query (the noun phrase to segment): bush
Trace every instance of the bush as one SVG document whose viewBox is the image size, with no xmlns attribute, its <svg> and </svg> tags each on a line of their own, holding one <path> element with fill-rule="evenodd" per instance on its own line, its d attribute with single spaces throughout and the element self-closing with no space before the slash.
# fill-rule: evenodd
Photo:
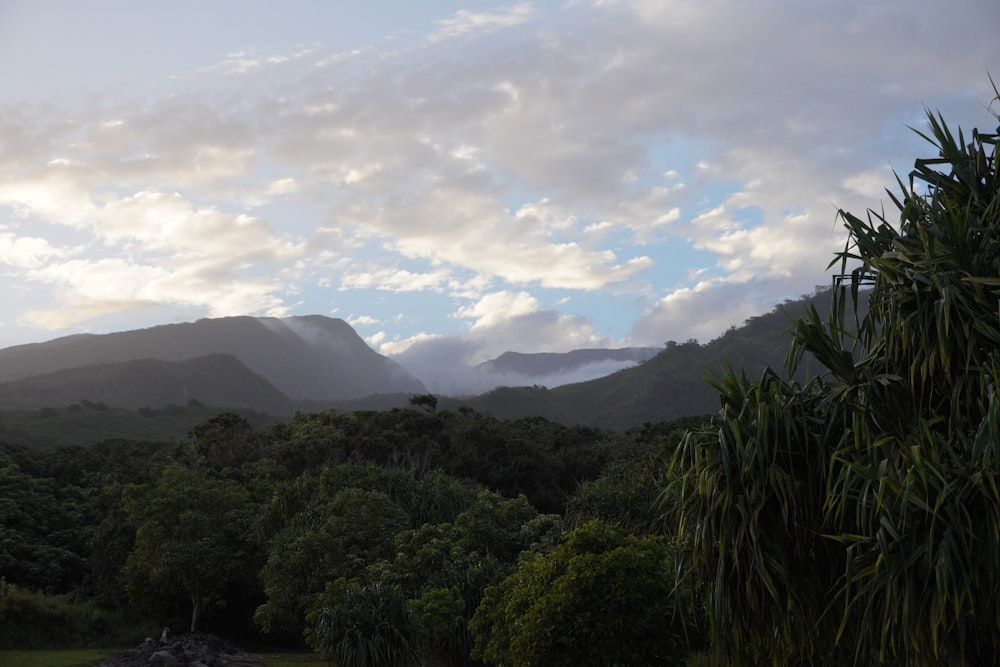
<svg viewBox="0 0 1000 667">
<path fill-rule="evenodd" d="M 25 649 L 127 645 L 138 643 L 147 632 L 114 613 L 98 608 L 92 601 L 78 600 L 70 595 L 51 596 L 22 589 L 0 579 L 0 649 L 21 648 Z"/>
</svg>

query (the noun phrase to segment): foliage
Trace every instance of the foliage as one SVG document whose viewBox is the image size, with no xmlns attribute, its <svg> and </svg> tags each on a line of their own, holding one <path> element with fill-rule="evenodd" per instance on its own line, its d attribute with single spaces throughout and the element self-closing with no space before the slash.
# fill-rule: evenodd
<svg viewBox="0 0 1000 667">
<path fill-rule="evenodd" d="M 639 460 L 617 461 L 611 462 L 597 479 L 581 483 L 566 503 L 565 520 L 568 527 L 577 528 L 594 519 L 598 519 L 621 526 L 635 534 L 666 534 L 671 526 L 669 511 L 664 512 L 662 496 L 667 484 L 662 463 L 657 458 L 645 457 Z"/>
<path fill-rule="evenodd" d="M 429 665 L 469 665 L 472 640 L 467 627 L 488 585 L 496 585 L 515 570 L 518 557 L 526 551 L 549 552 L 558 544 L 564 526 L 559 514 L 540 514 L 531 497 L 558 511 L 580 482 L 595 478 L 610 460 L 656 450 L 661 444 L 658 426 L 623 439 L 591 429 L 570 428 L 538 418 L 507 422 L 464 411 L 402 409 L 382 412 L 296 414 L 290 421 L 258 429 L 237 413 L 222 413 L 187 429 L 189 439 L 171 443 L 117 441 L 42 450 L 0 444 L 0 467 L 6 475 L 6 530 L 20 530 L 10 553 L 11 573 L 27 567 L 46 578 L 24 582 L 69 591 L 156 626 L 189 620 L 232 635 L 252 632 L 251 616 L 275 639 L 297 644 L 316 625 L 305 620 L 338 601 L 321 604 L 328 584 L 344 577 L 364 588 L 379 587 L 401 597 L 407 614 L 421 631 L 411 636 L 410 649 Z M 74 566 L 66 577 L 40 553 L 72 554 Z M 94 404 L 85 401 L 74 414 L 94 412 Z"/>
<path fill-rule="evenodd" d="M 0 453 L 0 570 L 8 582 L 56 593 L 67 592 L 74 585 L 79 584 L 85 568 L 85 536 L 82 529 L 82 498 L 80 489 L 74 486 L 62 487 L 52 478 L 35 477 L 26 473 L 8 457 Z"/>
<path fill-rule="evenodd" d="M 215 469 L 234 468 L 259 458 L 256 439 L 253 427 L 245 417 L 231 412 L 224 412 L 193 427 L 190 435 L 194 451 L 205 460 L 208 466 Z"/>
<path fill-rule="evenodd" d="M 497 586 L 488 588 L 470 626 L 476 641 L 473 655 L 490 663 L 525 667 L 593 665 L 597 666 L 682 664 L 687 650 L 684 607 L 691 604 L 682 590 L 675 590 L 674 572 L 666 539 L 657 536 L 637 537 L 597 520 L 567 534 L 564 542 L 549 553 L 523 556 L 516 572 Z"/>
<path fill-rule="evenodd" d="M 260 575 L 268 601 L 255 612 L 255 620 L 265 632 L 276 633 L 300 630 L 303 617 L 329 580 L 361 576 L 368 563 L 387 557 L 392 553 L 394 535 L 408 526 L 406 513 L 385 492 L 346 486 L 329 497 L 321 495 L 295 516 L 289 525 L 273 541 L 269 556 Z"/>
<path fill-rule="evenodd" d="M 837 632 L 836 620 L 827 614 L 828 593 L 844 567 L 836 545 L 823 538 L 824 504 L 830 453 L 843 428 L 843 418 L 825 408 L 823 386 L 818 380 L 802 386 L 768 373 L 756 383 L 732 372 L 715 383 L 722 396 L 723 407 L 712 423 L 691 431 L 678 450 L 673 465 L 680 537 L 689 545 L 690 556 L 709 592 L 708 610 L 714 638 L 733 659 L 756 665 L 772 657 L 782 664 L 813 660 L 828 654 Z"/>
<path fill-rule="evenodd" d="M 453 523 L 429 524 L 396 534 L 395 558 L 372 564 L 368 569 L 368 578 L 398 590 L 407 597 L 412 611 L 424 629 L 419 641 L 418 650 L 423 658 L 442 665 L 468 665 L 472 641 L 467 624 L 481 601 L 484 589 L 499 582 L 514 570 L 518 556 L 529 550 L 544 550 L 553 547 L 561 532 L 562 522 L 556 515 L 539 515 L 523 496 L 509 500 L 491 491 L 481 491 L 471 506 L 456 517 Z"/>
<path fill-rule="evenodd" d="M 417 637 L 422 629 L 411 614 L 404 598 L 398 591 L 380 584 L 364 584 L 341 578 L 329 584 L 325 592 L 309 615 L 310 630 L 307 634 L 308 641 L 321 656 L 340 667 L 394 667 L 419 664 L 415 648 Z"/>
<path fill-rule="evenodd" d="M 220 598 L 228 587 L 238 583 L 245 584 L 256 566 L 256 555 L 250 542 L 250 522 L 254 509 L 244 488 L 234 481 L 207 477 L 195 471 L 173 464 L 166 469 L 156 487 L 129 487 L 124 496 L 125 509 L 137 526 L 135 545 L 127 564 L 129 591 L 133 598 L 153 601 L 165 595 L 184 593 L 191 602 L 190 629 L 195 632 L 202 613 L 208 604 Z"/>
<path fill-rule="evenodd" d="M 846 579 L 838 593 L 844 604 L 844 617 L 856 620 L 860 632 L 850 639 L 860 656 L 876 654 L 891 661 L 907 657 L 919 665 L 953 661 L 988 664 L 1000 655 L 1000 544 L 994 536 L 1000 535 L 1000 408 L 996 392 L 1000 371 L 1000 157 L 997 134 L 953 135 L 941 117 L 928 113 L 929 140 L 939 150 L 939 158 L 918 160 L 900 199 L 892 197 L 900 212 L 899 232 L 874 213 L 866 221 L 844 214 L 853 241 L 840 256 L 843 266 L 858 262 L 848 281 L 853 301 L 862 285 L 871 285 L 868 315 L 860 322 L 858 339 L 862 355 L 857 363 L 837 363 L 830 392 L 852 412 L 851 428 L 835 458 L 829 512 L 831 525 L 847 548 Z M 804 323 L 798 335 L 802 346 L 846 361 L 833 328 L 820 329 L 815 317 Z"/>
<path fill-rule="evenodd" d="M 138 442 L 149 442 L 171 443 L 184 438 L 194 426 L 219 414 L 220 408 L 191 406 L 172 406 L 160 409 L 142 408 L 138 409 L 111 408 L 99 402 L 81 401 L 81 409 L 51 408 L 42 416 L 39 410 L 0 410 L 0 421 L 4 427 L 3 436 L 6 440 L 48 450 L 66 447 L 92 445 L 108 440 L 128 440 Z M 238 410 L 258 428 L 274 419 L 266 415 L 249 410 Z"/>
<path fill-rule="evenodd" d="M 138 642 L 144 632 L 116 613 L 98 608 L 93 602 L 75 599 L 72 595 L 46 595 L 21 588 L 0 579 L 0 648 L 40 648 L 123 645 Z"/>
<path fill-rule="evenodd" d="M 889 193 L 901 216 L 897 230 L 882 214 L 870 211 L 866 220 L 841 211 L 851 239 L 836 260 L 842 271 L 827 322 L 813 309 L 797 323 L 789 369 L 807 352 L 831 371 L 800 386 L 770 373 L 754 384 L 731 373 L 718 382 L 724 408 L 712 426 L 692 433 L 673 462 L 681 498 L 681 531 L 689 531 L 696 564 L 705 577 L 715 636 L 736 663 L 753 664 L 765 658 L 781 663 L 997 664 L 1000 644 L 1000 410 L 996 389 L 1000 376 L 1000 164 L 996 134 L 953 135 L 941 117 L 928 112 L 928 139 L 940 157 L 917 160 L 900 197 Z"/>
</svg>

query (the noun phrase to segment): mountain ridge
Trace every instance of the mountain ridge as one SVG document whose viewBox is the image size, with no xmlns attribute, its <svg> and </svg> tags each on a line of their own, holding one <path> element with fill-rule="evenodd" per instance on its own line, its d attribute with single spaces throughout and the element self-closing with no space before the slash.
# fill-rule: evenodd
<svg viewBox="0 0 1000 667">
<path fill-rule="evenodd" d="M 192 323 L 167 324 L 142 329 L 104 334 L 78 334 L 43 342 L 0 349 L 0 385 L 31 377 L 82 367 L 150 359 L 168 362 L 179 362 L 215 354 L 228 354 L 291 400 L 330 401 L 349 399 L 376 393 L 424 392 L 423 384 L 395 362 L 371 349 L 346 321 L 315 315 L 279 319 L 244 316 L 198 320 Z"/>
<path fill-rule="evenodd" d="M 644 347 L 627 347 L 623 348 L 582 348 L 563 353 L 546 352 L 528 353 L 509 351 L 503 353 L 494 359 L 479 364 L 480 369 L 499 374 L 515 374 L 527 377 L 542 377 L 572 371 L 585 366 L 610 362 L 641 363 L 651 358 L 660 352 L 662 348 Z"/>
</svg>

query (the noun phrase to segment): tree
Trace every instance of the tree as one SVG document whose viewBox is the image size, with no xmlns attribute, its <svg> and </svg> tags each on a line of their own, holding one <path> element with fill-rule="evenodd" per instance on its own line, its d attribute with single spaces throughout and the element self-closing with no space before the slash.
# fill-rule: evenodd
<svg viewBox="0 0 1000 667">
<path fill-rule="evenodd" d="M 806 351 L 812 353 L 830 372 L 801 386 L 770 372 L 757 383 L 731 372 L 717 382 L 724 407 L 711 426 L 690 432 L 672 464 L 681 501 L 681 532 L 689 536 L 695 565 L 705 579 L 715 638 L 735 663 L 753 664 L 766 658 L 778 662 L 932 665 L 997 664 L 1000 650 L 1000 410 L 996 389 L 1000 380 L 1000 159 L 997 134 L 954 135 L 940 116 L 928 112 L 928 139 L 939 157 L 917 160 L 907 183 L 898 178 L 901 196 L 889 194 L 899 213 L 898 228 L 872 210 L 865 219 L 841 211 L 850 239 L 831 265 L 840 265 L 830 316 L 825 322 L 813 308 L 796 326 L 788 373 Z"/>
<path fill-rule="evenodd" d="M 51 593 L 62 593 L 79 584 L 84 573 L 86 532 L 83 526 L 85 497 L 78 487 L 58 485 L 52 478 L 37 478 L 26 473 L 4 453 L 0 450 L 0 572 L 7 582 Z"/>
<path fill-rule="evenodd" d="M 312 608 L 328 583 L 339 578 L 357 578 L 363 575 L 367 565 L 392 554 L 394 535 L 408 527 L 406 513 L 383 492 L 349 487 L 336 492 L 330 499 L 323 498 L 299 512 L 290 524 L 273 539 L 268 559 L 260 574 L 268 600 L 254 613 L 257 624 L 268 633 L 301 631 L 306 612 Z"/>
<path fill-rule="evenodd" d="M 661 507 L 661 495 L 666 484 L 662 462 L 649 456 L 636 460 L 624 460 L 612 461 L 597 479 L 581 483 L 566 502 L 565 520 L 568 527 L 580 527 L 594 518 L 622 526 L 636 534 L 665 534 L 671 525 Z"/>
<path fill-rule="evenodd" d="M 427 664 L 444 665 L 470 665 L 469 654 L 472 644 L 468 623 L 479 604 L 487 586 L 498 584 L 515 569 L 517 557 L 530 549 L 549 550 L 561 535 L 561 520 L 555 515 L 539 515 L 525 498 L 507 499 L 493 492 L 482 491 L 471 506 L 456 517 L 454 523 L 424 524 L 419 528 L 398 533 L 395 538 L 395 558 L 371 564 L 366 572 L 371 580 L 398 591 L 406 597 L 415 617 L 423 629 L 416 647 Z"/>
<path fill-rule="evenodd" d="M 189 436 L 192 441 L 191 446 L 195 453 L 204 458 L 209 467 L 220 469 L 228 467 L 235 468 L 249 461 L 259 458 L 259 447 L 253 427 L 245 418 L 230 412 L 225 412 L 193 427 Z"/>
<path fill-rule="evenodd" d="M 190 629 L 194 632 L 207 605 L 221 596 L 226 589 L 238 581 L 252 585 L 252 575 L 256 570 L 256 558 L 250 540 L 249 527 L 254 510 L 247 492 L 234 481 L 210 478 L 175 464 L 166 468 L 158 484 L 153 488 L 134 486 L 127 488 L 124 497 L 124 507 L 137 527 L 135 544 L 127 562 L 128 589 L 133 598 L 155 601 L 165 594 L 185 593 L 191 604 Z"/>
<path fill-rule="evenodd" d="M 597 520 L 567 534 L 564 542 L 548 554 L 536 553 L 521 558 L 517 571 L 497 586 L 489 587 L 470 625 L 476 642 L 472 655 L 493 664 L 526 667 L 558 666 L 575 667 L 589 665 L 605 667 L 682 664 L 687 650 L 685 615 L 679 607 L 689 606 L 682 589 L 675 589 L 674 569 L 665 537 L 637 537 Z"/>
<path fill-rule="evenodd" d="M 424 394 L 411 396 L 408 402 L 411 406 L 421 407 L 430 413 L 435 413 L 438 403 L 437 397 L 432 394 Z"/>
</svg>

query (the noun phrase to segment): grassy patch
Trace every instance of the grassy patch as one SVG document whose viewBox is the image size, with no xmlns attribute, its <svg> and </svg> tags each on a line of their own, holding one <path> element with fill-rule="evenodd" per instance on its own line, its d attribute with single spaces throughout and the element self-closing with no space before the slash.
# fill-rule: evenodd
<svg viewBox="0 0 1000 667">
<path fill-rule="evenodd" d="M 89 667 L 111 656 L 112 650 L 95 649 L 27 650 L 0 650 L 0 665 L 8 665 L 22 667 Z"/>
<path fill-rule="evenodd" d="M 328 663 L 323 660 L 315 653 L 282 653 L 280 654 L 266 654 L 262 655 L 263 660 L 265 667 L 327 667 Z"/>
</svg>

